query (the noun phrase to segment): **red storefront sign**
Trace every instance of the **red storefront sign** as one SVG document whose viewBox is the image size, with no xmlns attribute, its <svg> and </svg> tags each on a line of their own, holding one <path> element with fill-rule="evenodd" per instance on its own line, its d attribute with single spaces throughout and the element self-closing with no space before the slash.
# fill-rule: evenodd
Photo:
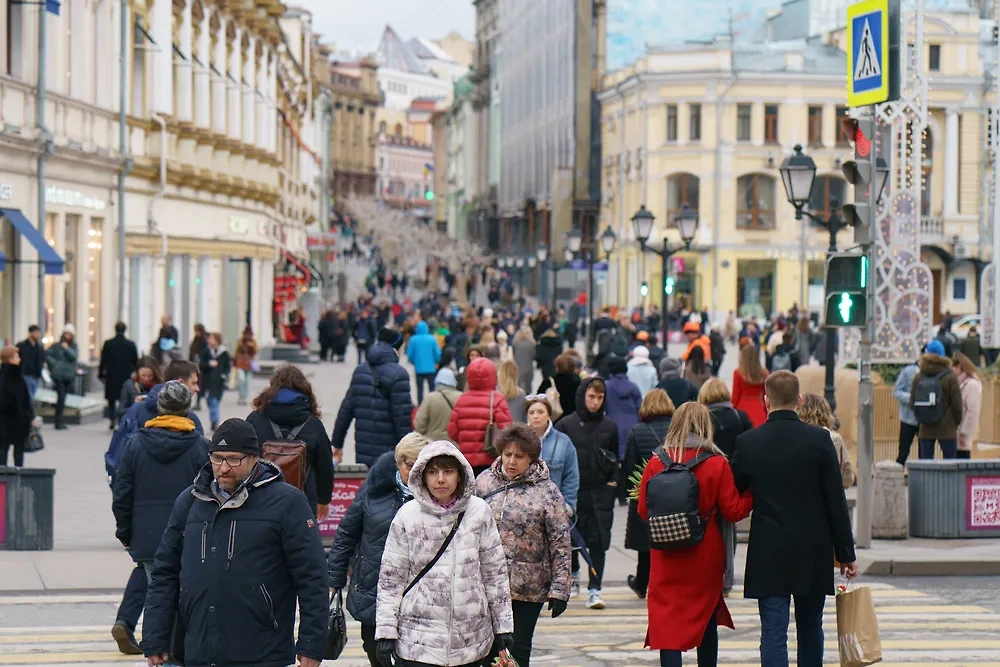
<svg viewBox="0 0 1000 667">
<path fill-rule="evenodd" d="M 967 530 L 1000 530 L 1000 476 L 967 477 Z"/>
<path fill-rule="evenodd" d="M 345 478 L 335 477 L 334 487 L 330 507 L 330 512 L 326 520 L 320 523 L 319 528 L 321 537 L 334 537 L 341 522 L 361 486 L 365 482 L 364 478 Z"/>
</svg>

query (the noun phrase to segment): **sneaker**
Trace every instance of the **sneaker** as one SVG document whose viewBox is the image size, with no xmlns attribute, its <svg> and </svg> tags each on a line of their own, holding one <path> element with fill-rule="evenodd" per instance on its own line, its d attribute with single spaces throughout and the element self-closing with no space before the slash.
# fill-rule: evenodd
<svg viewBox="0 0 1000 667">
<path fill-rule="evenodd" d="M 578 577 L 574 577 L 571 581 L 570 598 L 574 598 L 580 596 L 580 582 Z"/>
<path fill-rule="evenodd" d="M 133 630 L 122 620 L 116 621 L 111 630 L 112 637 L 116 640 L 120 653 L 127 655 L 141 655 L 142 651 L 135 639 Z"/>
<path fill-rule="evenodd" d="M 635 581 L 636 577 L 633 575 L 629 575 L 627 578 L 627 584 L 630 589 L 636 594 L 639 599 L 645 599 L 647 595 L 647 592 L 636 585 Z"/>
<path fill-rule="evenodd" d="M 599 610 L 605 608 L 605 604 L 602 598 L 599 590 L 590 590 L 588 600 L 587 607 L 590 609 L 595 609 Z"/>
</svg>

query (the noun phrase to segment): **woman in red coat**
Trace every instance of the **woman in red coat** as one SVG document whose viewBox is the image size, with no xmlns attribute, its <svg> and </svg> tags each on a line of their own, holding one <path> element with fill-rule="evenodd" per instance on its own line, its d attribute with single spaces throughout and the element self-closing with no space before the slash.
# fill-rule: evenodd
<svg viewBox="0 0 1000 667">
<path fill-rule="evenodd" d="M 759 348 L 750 343 L 739 351 L 739 364 L 733 375 L 732 403 L 735 408 L 744 411 L 749 417 L 754 428 L 767 421 L 767 411 L 764 405 L 764 383 L 769 373 L 761 365 Z"/>
<path fill-rule="evenodd" d="M 715 666 L 718 659 L 718 624 L 735 627 L 723 597 L 723 579 L 726 561 L 725 549 L 719 522 L 713 518 L 709 520 L 703 539 L 696 546 L 671 550 L 652 549 L 650 553 L 651 566 L 648 593 L 648 622 L 646 646 L 660 650 L 660 667 L 682 667 L 682 652 L 698 647 L 698 667 Z M 753 503 L 749 492 L 739 495 L 728 460 L 713 443 L 713 429 L 710 411 L 700 403 L 686 403 L 675 412 L 662 450 L 673 461 L 686 462 L 704 451 L 715 453 L 692 470 L 699 484 L 699 512 L 702 517 L 713 517 L 716 510 L 725 520 L 735 523 L 749 515 Z M 659 456 L 653 456 L 645 469 L 639 491 L 638 510 L 643 519 L 648 519 L 647 483 L 665 467 Z"/>
<path fill-rule="evenodd" d="M 448 428 L 449 436 L 472 466 L 476 475 L 490 467 L 495 458 L 484 450 L 484 441 L 487 428 L 490 422 L 490 406 L 492 401 L 493 421 L 500 430 L 512 422 L 511 414 L 504 396 L 497 388 L 497 373 L 493 362 L 485 358 L 476 358 L 466 368 L 466 391 L 457 400 L 452 411 Z"/>
</svg>

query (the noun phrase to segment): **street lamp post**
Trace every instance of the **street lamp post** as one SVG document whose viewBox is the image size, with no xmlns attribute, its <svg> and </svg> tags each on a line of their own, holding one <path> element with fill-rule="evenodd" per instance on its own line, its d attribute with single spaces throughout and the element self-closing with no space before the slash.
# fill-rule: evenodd
<svg viewBox="0 0 1000 667">
<path fill-rule="evenodd" d="M 552 275 L 550 283 L 551 299 L 551 310 L 554 314 L 557 308 L 557 284 L 558 272 L 563 269 L 569 267 L 574 257 L 573 253 L 568 246 L 564 249 L 564 262 L 559 262 L 549 257 L 550 250 L 545 243 L 540 243 L 536 250 L 536 256 L 538 263 L 544 265 L 547 263 Z"/>
<path fill-rule="evenodd" d="M 581 255 L 588 265 L 588 293 L 587 297 L 588 319 L 587 324 L 588 350 L 592 351 L 594 338 L 593 327 L 593 294 L 594 290 L 593 277 L 594 263 L 599 260 L 599 250 L 603 251 L 604 255 L 608 258 L 613 251 L 617 242 L 617 238 L 609 225 L 601 235 L 599 241 L 599 247 L 597 240 L 592 240 L 584 244 L 582 232 L 577 227 L 566 234 L 566 244 L 568 249 L 574 256 Z"/>
<path fill-rule="evenodd" d="M 805 217 L 828 230 L 829 234 L 828 256 L 837 252 L 837 233 L 850 225 L 840 216 L 840 202 L 835 198 L 831 198 L 829 218 L 825 219 L 805 209 L 809 203 L 816 175 L 816 165 L 812 158 L 802 153 L 802 145 L 795 145 L 793 154 L 784 160 L 780 168 L 783 184 L 788 202 L 795 208 L 796 220 L 801 220 Z M 832 410 L 836 410 L 835 379 L 835 359 L 836 353 L 835 328 L 826 327 L 825 374 L 824 395 Z M 878 157 L 876 165 L 877 178 L 874 185 L 878 194 L 876 201 L 880 200 L 887 184 L 889 171 L 885 161 Z"/>
<path fill-rule="evenodd" d="M 675 223 L 681 234 L 683 245 L 671 248 L 668 239 L 664 237 L 662 250 L 657 249 L 646 245 L 652 233 L 655 217 L 643 204 L 633 217 L 632 221 L 636 237 L 642 250 L 650 252 L 660 257 L 661 263 L 661 279 L 663 283 L 661 287 L 661 321 L 663 346 L 666 350 L 668 338 L 668 295 L 666 289 L 666 281 L 670 258 L 682 250 L 689 250 L 697 231 L 699 220 L 697 213 L 684 203 L 681 211 L 675 219 Z"/>
</svg>

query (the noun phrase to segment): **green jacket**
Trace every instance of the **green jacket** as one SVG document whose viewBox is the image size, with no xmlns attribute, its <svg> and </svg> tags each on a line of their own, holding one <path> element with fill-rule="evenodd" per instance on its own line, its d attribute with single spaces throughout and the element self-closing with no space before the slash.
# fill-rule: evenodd
<svg viewBox="0 0 1000 667">
<path fill-rule="evenodd" d="M 982 361 L 983 350 L 979 336 L 968 336 L 958 345 L 958 351 L 966 355 L 976 366 L 980 366 Z"/>
<path fill-rule="evenodd" d="M 55 343 L 46 350 L 46 359 L 51 375 L 54 380 L 68 381 L 73 381 L 76 377 L 78 353 L 78 349 L 75 341 L 70 343 L 68 348 L 64 349 L 60 341 Z"/>
</svg>

